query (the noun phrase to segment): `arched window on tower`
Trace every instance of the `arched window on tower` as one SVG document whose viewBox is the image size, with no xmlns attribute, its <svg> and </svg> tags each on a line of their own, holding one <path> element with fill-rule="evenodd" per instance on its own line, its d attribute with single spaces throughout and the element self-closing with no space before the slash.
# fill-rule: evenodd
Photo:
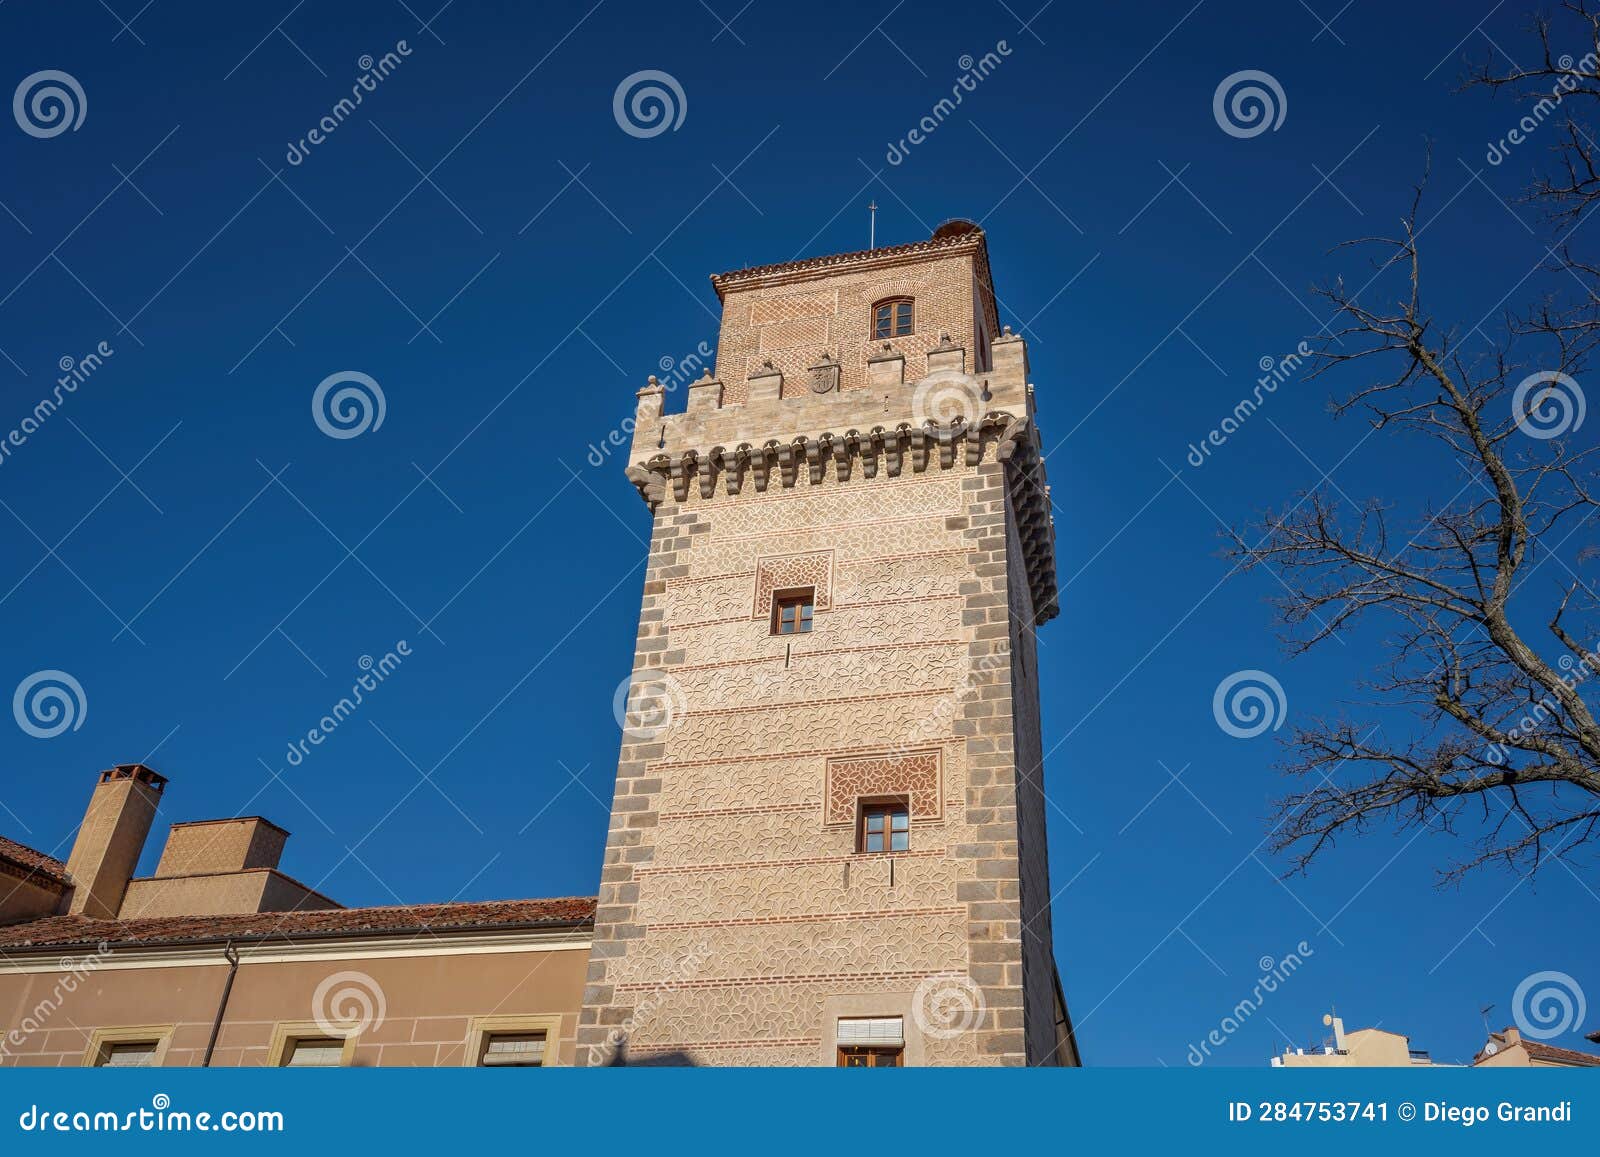
<svg viewBox="0 0 1600 1157">
<path fill-rule="evenodd" d="M 872 314 L 872 338 L 876 340 L 904 336 L 914 332 L 913 301 L 910 297 L 897 297 L 882 300 L 874 304 Z"/>
</svg>

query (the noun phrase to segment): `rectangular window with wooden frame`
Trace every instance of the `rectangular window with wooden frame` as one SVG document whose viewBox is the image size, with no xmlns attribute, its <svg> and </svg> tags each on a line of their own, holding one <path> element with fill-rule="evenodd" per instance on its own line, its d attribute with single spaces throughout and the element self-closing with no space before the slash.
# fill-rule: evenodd
<svg viewBox="0 0 1600 1157">
<path fill-rule="evenodd" d="M 903 1067 L 903 1047 L 840 1047 L 839 1051 L 838 1067 Z"/>
<path fill-rule="evenodd" d="M 776 635 L 788 635 L 808 633 L 812 630 L 815 605 L 815 587 L 807 587 L 776 591 L 773 596 L 771 623 L 771 634 Z"/>
<path fill-rule="evenodd" d="M 863 853 L 901 852 L 909 850 L 909 805 L 907 800 L 901 799 L 862 802 L 857 851 Z"/>
</svg>

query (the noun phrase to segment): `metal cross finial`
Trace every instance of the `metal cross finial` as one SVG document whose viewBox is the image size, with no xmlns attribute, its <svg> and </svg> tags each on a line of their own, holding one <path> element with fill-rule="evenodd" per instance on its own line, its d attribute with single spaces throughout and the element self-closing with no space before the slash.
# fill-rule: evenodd
<svg viewBox="0 0 1600 1157">
<path fill-rule="evenodd" d="M 869 202 L 868 208 L 870 216 L 869 231 L 869 250 L 875 248 L 875 222 L 877 207 L 875 200 Z"/>
</svg>

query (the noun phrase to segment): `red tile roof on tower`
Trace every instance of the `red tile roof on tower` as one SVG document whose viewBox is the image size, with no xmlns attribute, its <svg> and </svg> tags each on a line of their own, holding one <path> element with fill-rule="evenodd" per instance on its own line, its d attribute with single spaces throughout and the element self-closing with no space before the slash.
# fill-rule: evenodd
<svg viewBox="0 0 1600 1157">
<path fill-rule="evenodd" d="M 483 931 L 591 926 L 597 901 L 591 896 L 223 915 L 162 917 L 110 920 L 73 916 L 54 916 L 0 928 L 0 953 L 81 946 L 170 946 L 199 943 L 293 941 L 310 939 L 407 934 L 471 933 Z"/>
<path fill-rule="evenodd" d="M 882 262 L 890 263 L 909 258 L 917 258 L 948 249 L 955 250 L 977 246 L 987 266 L 985 234 L 979 225 L 957 219 L 943 224 L 927 239 L 899 245 L 794 260 L 786 262 L 748 267 L 712 275 L 711 282 L 721 300 L 727 288 L 736 283 L 792 274 L 807 274 L 835 267 Z"/>
<path fill-rule="evenodd" d="M 4 837 L 0 835 L 0 861 L 21 871 L 25 875 L 43 877 L 51 882 L 63 885 L 71 885 L 73 881 L 62 861 L 30 847 Z"/>
</svg>

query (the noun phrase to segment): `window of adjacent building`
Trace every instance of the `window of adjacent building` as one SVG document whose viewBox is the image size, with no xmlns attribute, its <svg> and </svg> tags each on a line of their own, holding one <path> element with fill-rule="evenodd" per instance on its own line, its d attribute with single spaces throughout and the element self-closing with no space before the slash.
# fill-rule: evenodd
<svg viewBox="0 0 1600 1157">
<path fill-rule="evenodd" d="M 911 298 L 894 298 L 879 302 L 873 306 L 872 336 L 875 340 L 908 335 L 913 332 L 913 302 Z"/>
<path fill-rule="evenodd" d="M 337 1038 L 299 1038 L 290 1042 L 283 1064 L 287 1067 L 337 1067 L 341 1065 L 346 1042 Z"/>
<path fill-rule="evenodd" d="M 543 1067 L 547 1039 L 546 1032 L 486 1033 L 484 1048 L 479 1060 L 480 1066 L 493 1067 Z"/>
<path fill-rule="evenodd" d="M 838 1019 L 837 1026 L 838 1067 L 902 1067 L 904 1046 L 902 1017 L 859 1017 Z"/>
<path fill-rule="evenodd" d="M 886 802 L 866 804 L 862 806 L 858 850 L 865 853 L 905 851 L 909 849 L 909 808 L 905 799 Z"/>
<path fill-rule="evenodd" d="M 99 1063 L 100 1067 L 149 1067 L 155 1064 L 159 1042 L 151 1040 L 119 1042 L 107 1045 L 102 1052 Z"/>
<path fill-rule="evenodd" d="M 815 587 L 809 587 L 775 592 L 773 598 L 771 633 L 777 635 L 807 633 L 812 630 L 815 599 Z"/>
</svg>

